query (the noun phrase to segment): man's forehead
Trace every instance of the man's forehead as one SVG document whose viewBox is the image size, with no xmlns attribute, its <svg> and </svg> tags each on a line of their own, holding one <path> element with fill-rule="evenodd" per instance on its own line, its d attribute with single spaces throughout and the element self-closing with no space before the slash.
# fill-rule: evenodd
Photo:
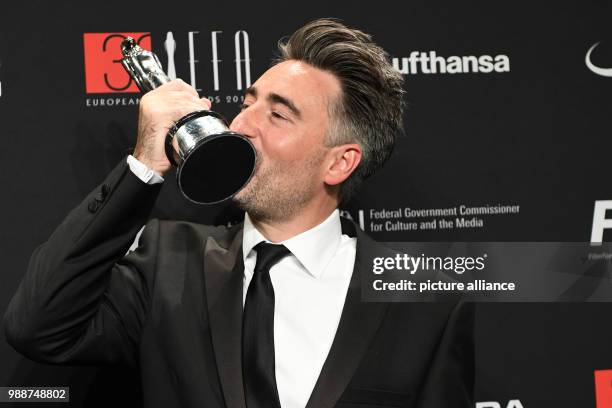
<svg viewBox="0 0 612 408">
<path fill-rule="evenodd" d="M 307 105 L 315 106 L 322 103 L 326 104 L 335 99 L 340 92 L 340 84 L 337 78 L 333 74 L 312 66 L 302 61 L 288 60 L 277 64 L 268 69 L 255 83 L 252 87 L 259 93 L 276 93 L 285 97 L 292 99 L 298 107 L 307 107 Z"/>
</svg>

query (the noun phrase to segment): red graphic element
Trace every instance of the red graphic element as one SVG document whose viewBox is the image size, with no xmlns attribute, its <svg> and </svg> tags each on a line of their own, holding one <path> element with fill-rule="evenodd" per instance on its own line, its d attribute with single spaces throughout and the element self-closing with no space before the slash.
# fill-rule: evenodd
<svg viewBox="0 0 612 408">
<path fill-rule="evenodd" d="M 612 370 L 595 370 L 594 374 L 595 378 L 596 408 L 612 408 Z"/>
<path fill-rule="evenodd" d="M 135 93 L 139 91 L 135 83 L 121 64 L 121 41 L 125 38 L 129 36 L 135 39 L 139 46 L 147 50 L 151 50 L 151 33 L 83 33 L 84 52 L 85 74 L 86 93 L 107 93 L 130 92 Z"/>
</svg>

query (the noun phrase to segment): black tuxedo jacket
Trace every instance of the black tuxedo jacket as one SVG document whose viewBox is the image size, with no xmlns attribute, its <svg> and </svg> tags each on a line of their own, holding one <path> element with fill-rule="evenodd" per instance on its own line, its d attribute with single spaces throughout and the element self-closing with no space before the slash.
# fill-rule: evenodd
<svg viewBox="0 0 612 408">
<path fill-rule="evenodd" d="M 160 185 L 148 185 L 139 180 L 122 161 L 104 182 L 73 210 L 47 241 L 34 251 L 26 274 L 6 311 L 4 323 L 7 339 L 14 348 L 32 360 L 54 364 L 125 364 L 140 367 L 145 407 L 245 408 L 241 368 L 242 260 L 242 227 L 213 227 L 184 222 L 152 220 L 148 222 L 135 251 L 125 254 L 140 228 L 145 224 L 160 189 Z M 384 250 L 352 224 L 343 222 L 343 232 L 357 237 L 356 262 L 337 333 L 306 408 L 351 407 L 393 407 L 448 408 L 471 407 L 473 380 L 473 305 L 452 298 L 436 303 L 361 303 L 360 272 L 372 267 L 367 262 L 369 253 Z"/>
</svg>

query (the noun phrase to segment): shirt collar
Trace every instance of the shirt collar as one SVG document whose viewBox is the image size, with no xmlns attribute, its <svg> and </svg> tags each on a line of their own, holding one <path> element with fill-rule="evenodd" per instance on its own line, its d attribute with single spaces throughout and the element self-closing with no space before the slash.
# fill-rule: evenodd
<svg viewBox="0 0 612 408">
<path fill-rule="evenodd" d="M 342 232 L 340 220 L 339 210 L 335 209 L 328 218 L 316 226 L 310 229 L 279 243 L 285 245 L 303 266 L 309 274 L 316 278 L 320 277 L 324 270 L 331 260 L 340 243 Z M 245 213 L 243 237 L 243 260 L 245 261 L 248 256 L 256 245 L 262 241 L 269 242 L 254 226 L 248 214 L 249 213 Z"/>
</svg>

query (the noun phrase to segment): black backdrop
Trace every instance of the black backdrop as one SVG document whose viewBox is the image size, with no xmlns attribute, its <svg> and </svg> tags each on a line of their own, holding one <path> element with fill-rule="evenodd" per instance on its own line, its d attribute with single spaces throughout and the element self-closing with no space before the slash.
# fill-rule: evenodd
<svg viewBox="0 0 612 408">
<path fill-rule="evenodd" d="M 163 5 L 101 2 L 53 3 L 30 1 L 0 4 L 0 123 L 2 127 L 0 212 L 4 217 L 0 254 L 4 265 L 0 280 L 0 312 L 4 311 L 23 274 L 31 251 L 47 238 L 56 225 L 130 150 L 135 140 L 138 92 L 118 92 L 104 85 L 104 73 L 114 89 L 127 84 L 127 75 L 115 72 L 118 42 L 109 38 L 105 52 L 96 41 L 118 33 L 144 33 L 166 68 L 169 61 L 163 42 L 171 31 L 177 47 L 173 57 L 177 76 L 190 83 L 192 74 L 201 93 L 214 99 L 213 108 L 230 118 L 236 113 L 249 69 L 252 83 L 269 65 L 277 40 L 314 17 L 336 17 L 373 35 L 405 75 L 408 107 L 405 117 L 406 130 L 388 164 L 344 210 L 379 241 L 590 241 L 595 201 L 612 199 L 609 164 L 612 76 L 586 65 L 587 51 L 596 44 L 588 59 L 595 67 L 612 67 L 611 5 L 609 1 L 537 3 L 461 2 L 325 2 L 169 2 Z M 612 406 L 610 380 L 595 386 L 595 370 L 604 378 L 612 368 L 610 304 L 480 304 L 477 310 L 477 399 L 483 407 L 593 407 L 598 393 L 599 408 Z M 138 377 L 112 368 L 43 366 L 22 358 L 2 340 L 0 344 L 0 386 L 41 385 L 71 386 L 72 406 L 105 406 L 123 398 L 138 399 Z M 154 216 L 223 224 L 241 217 L 236 208 L 191 206 L 179 195 L 173 181 L 165 183 Z M 479 207 L 500 205 L 515 205 L 515 213 L 452 217 L 453 228 L 439 229 L 440 217 L 376 219 L 381 210 Z M 435 220 L 438 228 L 407 230 L 408 223 Z M 240 54 L 241 87 L 236 81 L 236 32 Z M 437 73 L 423 57 L 434 57 Z M 213 66 L 218 65 L 217 90 Z"/>
</svg>

